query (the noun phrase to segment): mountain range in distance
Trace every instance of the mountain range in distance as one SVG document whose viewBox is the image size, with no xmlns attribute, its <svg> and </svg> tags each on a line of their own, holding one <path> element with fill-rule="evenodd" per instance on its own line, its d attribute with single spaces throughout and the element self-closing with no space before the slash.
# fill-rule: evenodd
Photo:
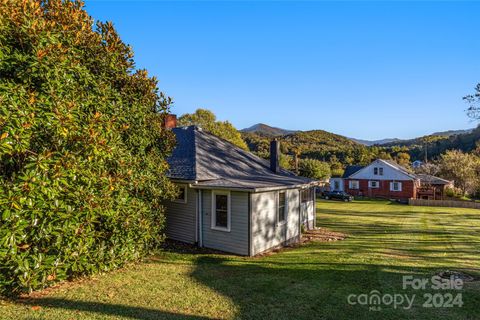
<svg viewBox="0 0 480 320">
<path fill-rule="evenodd" d="M 252 133 L 268 137 L 275 137 L 288 135 L 293 134 L 301 131 L 295 130 L 291 130 L 274 127 L 262 123 L 258 123 L 250 127 L 240 130 L 241 132 L 246 133 Z M 347 138 L 357 143 L 368 146 L 389 144 L 402 143 L 415 139 L 408 139 L 388 138 L 376 140 L 367 140 L 352 138 Z M 447 137 L 455 135 L 466 134 L 470 133 L 475 129 L 471 129 L 459 130 L 451 130 L 433 133 L 429 136 L 438 136 Z"/>
<path fill-rule="evenodd" d="M 298 131 L 279 128 L 270 126 L 262 123 L 258 123 L 250 127 L 240 130 L 240 132 L 251 133 L 253 133 L 269 137 L 273 137 L 282 136 L 294 133 Z"/>
<path fill-rule="evenodd" d="M 392 143 L 400 142 L 403 140 L 396 138 L 388 138 L 377 140 L 367 140 L 352 138 L 348 138 L 351 140 L 357 143 L 367 146 L 380 145 Z"/>
</svg>

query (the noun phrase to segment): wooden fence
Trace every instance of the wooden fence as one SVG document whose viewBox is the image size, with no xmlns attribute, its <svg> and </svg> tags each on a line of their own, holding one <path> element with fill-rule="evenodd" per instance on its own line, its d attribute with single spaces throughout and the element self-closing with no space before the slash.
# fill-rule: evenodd
<svg viewBox="0 0 480 320">
<path fill-rule="evenodd" d="M 467 201 L 444 200 L 436 200 L 414 199 L 409 199 L 409 205 L 420 206 L 429 206 L 448 207 L 469 208 L 480 209 L 480 203 Z"/>
</svg>

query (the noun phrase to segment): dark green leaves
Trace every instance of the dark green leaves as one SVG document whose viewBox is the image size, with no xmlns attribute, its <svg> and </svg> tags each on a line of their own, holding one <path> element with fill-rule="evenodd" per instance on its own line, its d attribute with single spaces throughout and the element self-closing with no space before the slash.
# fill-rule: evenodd
<svg viewBox="0 0 480 320">
<path fill-rule="evenodd" d="M 55 0 L 46 2 L 32 1 L 0 0 L 0 286 L 0 293 L 15 294 L 48 286 L 53 282 L 73 277 L 117 268 L 126 262 L 137 259 L 159 245 L 163 238 L 162 232 L 164 219 L 161 201 L 174 193 L 173 188 L 165 174 L 167 167 L 165 159 L 173 145 L 173 138 L 170 132 L 161 129 L 162 115 L 168 112 L 169 98 L 158 92 L 156 80 L 149 77 L 144 70 L 135 71 L 132 50 L 123 43 L 110 23 L 98 24 L 96 31 L 92 30 L 93 21 L 77 2 Z"/>
</svg>

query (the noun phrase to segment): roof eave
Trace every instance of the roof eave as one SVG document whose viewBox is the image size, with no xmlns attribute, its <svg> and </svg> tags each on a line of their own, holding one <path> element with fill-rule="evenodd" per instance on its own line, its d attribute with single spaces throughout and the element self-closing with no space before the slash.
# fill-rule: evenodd
<svg viewBox="0 0 480 320">
<path fill-rule="evenodd" d="M 267 187 L 257 188 L 256 187 L 255 192 L 261 192 L 276 191 L 280 190 L 297 189 L 304 189 L 320 185 L 322 183 L 319 181 L 315 181 L 308 183 L 304 184 L 290 185 L 281 186 Z"/>
<path fill-rule="evenodd" d="M 295 189 L 303 189 L 313 187 L 321 184 L 321 181 L 315 181 L 310 183 L 291 185 L 274 186 L 254 188 L 242 187 L 237 187 L 215 186 L 207 186 L 196 183 L 189 184 L 192 189 L 220 190 L 230 190 L 244 192 L 254 192 L 252 193 L 260 192 L 264 192 L 284 190 Z"/>
<path fill-rule="evenodd" d="M 198 182 L 195 180 L 189 179 L 185 179 L 173 178 L 169 177 L 169 178 L 172 182 L 179 183 L 184 183 L 193 184 Z"/>
<path fill-rule="evenodd" d="M 237 187 L 216 186 L 208 186 L 196 184 L 192 184 L 189 186 L 193 189 L 197 189 L 214 190 L 230 190 L 244 192 L 255 192 L 255 188 Z"/>
</svg>

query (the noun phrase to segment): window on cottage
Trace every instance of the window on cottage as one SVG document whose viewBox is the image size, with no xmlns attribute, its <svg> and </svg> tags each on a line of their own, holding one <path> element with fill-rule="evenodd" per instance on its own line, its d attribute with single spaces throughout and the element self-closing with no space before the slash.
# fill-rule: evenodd
<svg viewBox="0 0 480 320">
<path fill-rule="evenodd" d="M 383 168 L 379 168 L 379 175 L 383 175 L 383 170 L 384 172 Z"/>
<path fill-rule="evenodd" d="M 187 199 L 187 188 L 185 185 L 181 185 L 177 187 L 179 188 L 176 198 L 174 200 L 175 202 L 182 203 L 186 203 Z"/>
<path fill-rule="evenodd" d="M 228 192 L 224 192 L 214 191 L 213 193 L 212 210 L 213 211 L 212 218 L 212 228 L 215 229 L 225 231 L 230 231 L 230 195 Z"/>
<path fill-rule="evenodd" d="M 286 220 L 286 192 L 279 192 L 278 195 L 277 217 L 277 220 L 279 223 L 287 221 Z"/>
<path fill-rule="evenodd" d="M 304 203 L 311 201 L 313 201 L 313 189 L 311 188 L 307 189 L 305 189 L 301 191 L 301 202 Z"/>
<path fill-rule="evenodd" d="M 376 166 L 374 169 L 374 175 L 378 175 L 378 169 Z"/>
</svg>

